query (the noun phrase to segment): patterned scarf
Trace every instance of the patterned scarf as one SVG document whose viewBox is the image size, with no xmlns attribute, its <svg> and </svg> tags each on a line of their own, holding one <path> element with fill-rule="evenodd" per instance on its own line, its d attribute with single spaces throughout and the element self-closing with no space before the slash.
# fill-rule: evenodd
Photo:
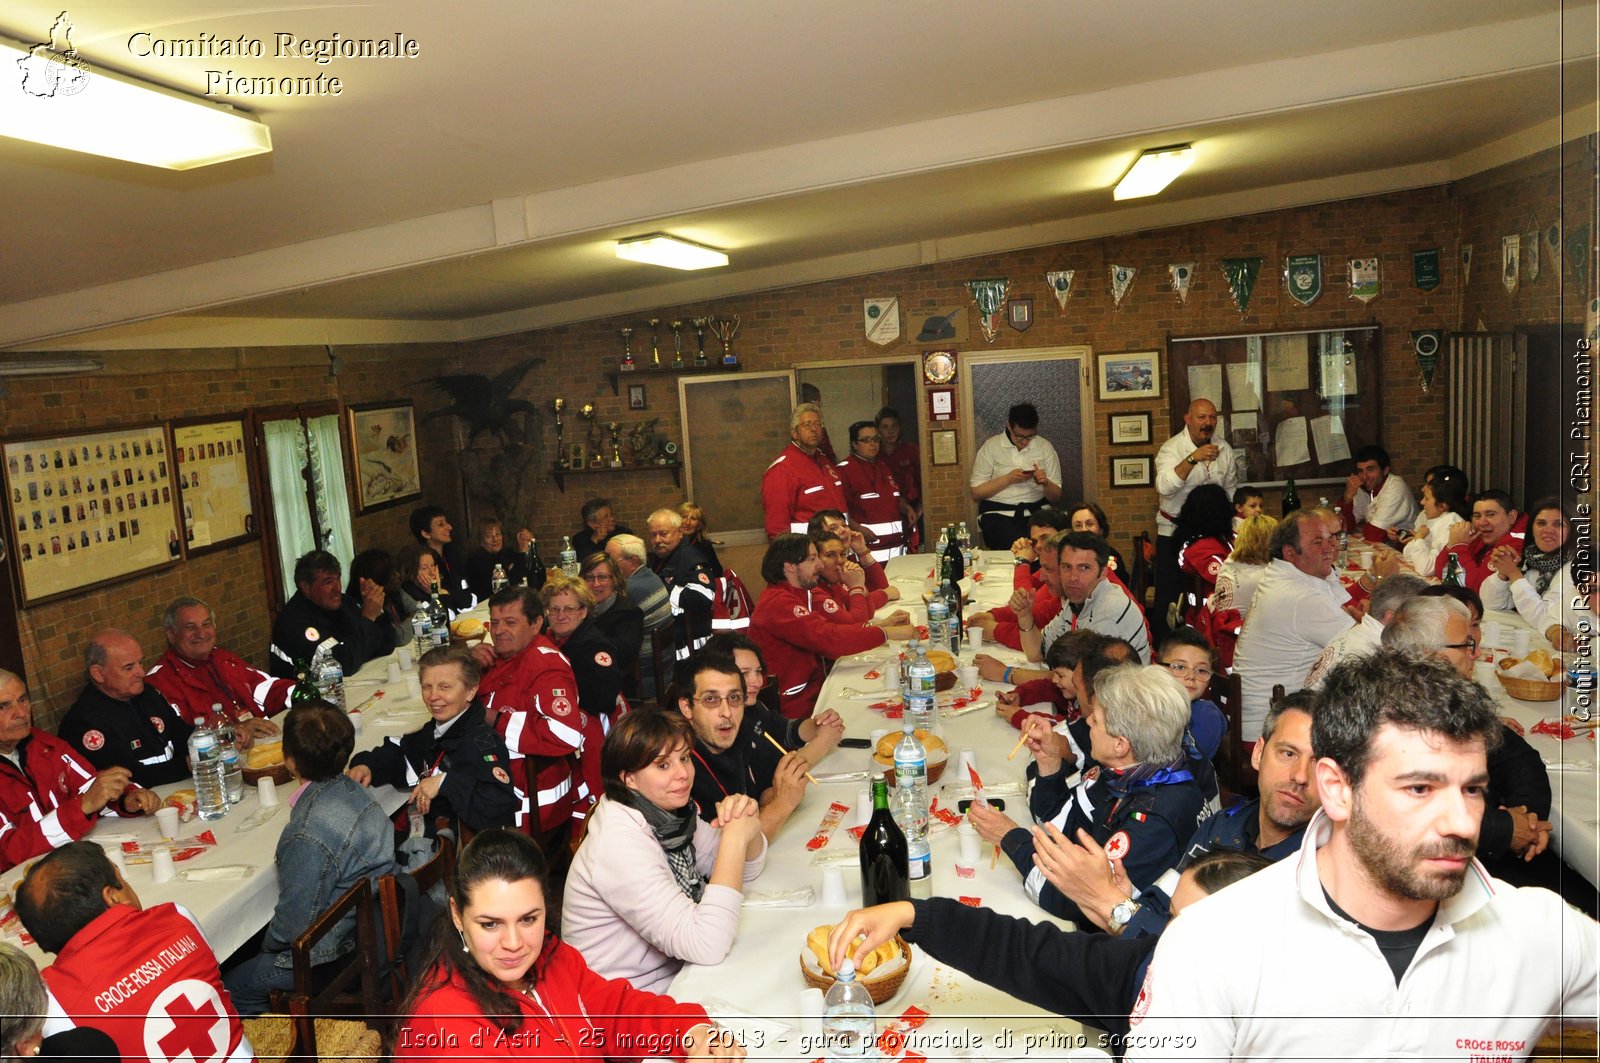
<svg viewBox="0 0 1600 1063">
<path fill-rule="evenodd" d="M 1534 545 L 1530 536 L 1521 561 L 1526 576 L 1538 595 L 1542 597 L 1548 589 L 1556 573 L 1568 559 L 1563 549 L 1555 552 L 1540 551 Z"/>
<path fill-rule="evenodd" d="M 707 879 L 698 870 L 696 854 L 693 843 L 698 821 L 695 803 L 691 800 L 675 812 L 662 809 L 635 791 L 629 790 L 629 804 L 641 814 L 656 836 L 666 853 L 671 870 L 680 888 L 693 901 L 698 904 L 702 898 Z"/>
</svg>

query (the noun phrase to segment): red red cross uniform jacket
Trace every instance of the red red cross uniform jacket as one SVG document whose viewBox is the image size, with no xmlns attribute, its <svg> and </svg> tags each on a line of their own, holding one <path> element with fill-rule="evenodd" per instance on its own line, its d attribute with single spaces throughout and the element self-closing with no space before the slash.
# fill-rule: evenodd
<svg viewBox="0 0 1600 1063">
<path fill-rule="evenodd" d="M 580 708 L 577 681 L 568 660 L 546 637 L 539 635 L 515 657 L 497 662 L 482 679 L 479 691 L 497 731 L 502 735 L 514 764 L 512 774 L 520 802 L 516 826 L 538 834 L 556 829 L 572 818 L 582 818 L 585 809 L 578 807 L 579 759 L 591 734 L 599 730 Z M 527 793 L 526 766 L 519 762 L 525 757 L 535 757 L 534 793 Z M 536 830 L 529 824 L 536 808 Z"/>
<path fill-rule="evenodd" d="M 905 553 L 905 537 L 901 509 L 902 494 L 888 465 L 883 460 L 867 461 L 853 454 L 837 464 L 836 471 L 843 485 L 850 513 L 858 524 L 875 534 L 878 538 L 871 545 L 871 552 L 880 562 Z"/>
<path fill-rule="evenodd" d="M 828 619 L 841 623 L 864 624 L 872 619 L 877 609 L 887 603 L 887 596 L 882 590 L 868 591 L 826 581 L 820 581 L 813 596 L 817 608 L 824 611 Z"/>
<path fill-rule="evenodd" d="M 211 704 L 220 703 L 232 722 L 237 723 L 248 716 L 269 717 L 285 709 L 294 680 L 275 678 L 252 666 L 236 654 L 219 647 L 213 649 L 206 662 L 189 661 L 170 648 L 146 675 L 146 682 L 157 689 L 187 722 L 193 723 L 201 715 L 211 716 Z"/>
<path fill-rule="evenodd" d="M 1214 591 L 1216 580 L 1222 564 L 1227 559 L 1232 546 L 1214 537 L 1206 537 L 1189 544 L 1180 554 L 1180 568 L 1193 579 L 1192 588 L 1184 598 L 1182 613 L 1185 624 L 1199 629 L 1201 621 L 1200 611 Z"/>
<path fill-rule="evenodd" d="M 81 1025 L 99 1028 L 114 1040 L 125 1061 L 248 1061 L 255 1055 L 222 982 L 215 955 L 191 915 L 174 904 L 164 903 L 143 911 L 126 904 L 113 905 L 76 934 L 42 973 L 50 995 L 46 1035 Z"/>
<path fill-rule="evenodd" d="M 825 661 L 871 649 L 887 641 L 883 628 L 832 623 L 812 607 L 812 593 L 786 583 L 768 586 L 758 601 L 751 624 L 751 636 L 760 646 L 773 682 L 779 690 L 781 712 L 788 718 L 799 719 L 811 716 L 826 672 Z"/>
<path fill-rule="evenodd" d="M 765 530 L 770 541 L 785 533 L 806 533 L 811 516 L 824 509 L 835 509 L 848 514 L 849 508 L 844 488 L 833 466 L 821 454 L 809 455 L 791 442 L 768 467 L 762 477 L 762 495 L 765 517 Z"/>
<path fill-rule="evenodd" d="M 879 461 L 889 466 L 897 483 L 908 502 L 914 505 L 921 501 L 921 480 L 920 447 L 914 443 L 902 441 L 891 452 L 886 446 L 882 448 Z"/>
<path fill-rule="evenodd" d="M 96 771 L 67 742 L 35 727 L 17 747 L 22 769 L 5 757 L 0 757 L 0 872 L 59 846 L 83 838 L 97 817 L 83 813 L 79 798 L 95 779 Z"/>
<path fill-rule="evenodd" d="M 543 951 L 530 973 L 535 979 L 532 993 L 512 995 L 521 1013 L 521 1025 L 515 1033 L 506 1033 L 485 1017 L 465 986 L 454 977 L 445 978 L 437 967 L 427 974 L 430 987 L 419 996 L 413 1014 L 399 1023 L 393 1053 L 395 1059 L 569 1059 L 599 1063 L 601 1059 L 684 1058 L 682 1036 L 707 1020 L 705 1010 L 698 1004 L 674 1002 L 671 998 L 636 989 L 626 979 L 605 979 L 589 968 L 577 950 L 548 934 Z"/>
<path fill-rule="evenodd" d="M 1491 544 L 1486 544 L 1477 539 L 1439 552 L 1432 576 L 1442 579 L 1451 555 L 1456 556 L 1463 570 L 1466 586 L 1476 592 L 1484 581 L 1494 571 L 1489 562 L 1489 556 L 1499 545 L 1508 545 L 1520 556 L 1525 544 L 1528 527 L 1528 517 L 1523 513 L 1502 538 Z"/>
</svg>

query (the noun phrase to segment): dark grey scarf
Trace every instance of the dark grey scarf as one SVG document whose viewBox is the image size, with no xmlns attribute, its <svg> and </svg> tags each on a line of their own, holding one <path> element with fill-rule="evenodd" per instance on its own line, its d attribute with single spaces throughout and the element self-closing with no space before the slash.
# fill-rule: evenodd
<svg viewBox="0 0 1600 1063">
<path fill-rule="evenodd" d="M 1549 553 L 1541 551 L 1532 545 L 1531 534 L 1522 559 L 1525 575 L 1540 597 L 1546 593 L 1556 573 L 1568 559 L 1565 549 Z"/>
<path fill-rule="evenodd" d="M 629 804 L 642 815 L 666 853 L 671 870 L 680 888 L 696 904 L 702 899 L 706 881 L 698 869 L 694 841 L 698 820 L 695 803 L 691 800 L 675 812 L 662 809 L 635 791 L 629 791 Z"/>
</svg>

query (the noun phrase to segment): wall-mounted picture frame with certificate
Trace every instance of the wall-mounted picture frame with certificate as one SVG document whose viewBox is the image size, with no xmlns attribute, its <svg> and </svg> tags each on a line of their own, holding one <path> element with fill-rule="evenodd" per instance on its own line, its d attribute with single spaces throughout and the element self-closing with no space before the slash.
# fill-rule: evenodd
<svg viewBox="0 0 1600 1063">
<path fill-rule="evenodd" d="M 186 556 L 194 556 L 259 538 L 259 525 L 256 517 L 257 493 L 254 465 L 246 445 L 245 417 L 241 415 L 224 418 L 209 417 L 180 419 L 172 422 L 173 453 Z"/>
<path fill-rule="evenodd" d="M 1136 456 L 1114 456 L 1110 460 L 1111 488 L 1127 488 L 1148 487 L 1153 485 L 1153 456 L 1148 454 Z"/>
<path fill-rule="evenodd" d="M 1149 412 L 1108 414 L 1108 433 L 1111 445 L 1143 444 L 1151 442 L 1152 418 Z"/>
<path fill-rule="evenodd" d="M 362 514 L 419 499 L 421 492 L 413 404 L 408 400 L 346 406 L 346 424 L 350 442 L 350 459 L 355 482 L 357 513 Z"/>
</svg>

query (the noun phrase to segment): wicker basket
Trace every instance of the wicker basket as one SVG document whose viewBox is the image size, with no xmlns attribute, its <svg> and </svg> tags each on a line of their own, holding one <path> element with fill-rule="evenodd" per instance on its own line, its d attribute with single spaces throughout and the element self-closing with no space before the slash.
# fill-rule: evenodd
<svg viewBox="0 0 1600 1063">
<path fill-rule="evenodd" d="M 895 941 L 901 950 L 906 962 L 895 972 L 887 977 L 875 978 L 870 975 L 860 977 L 860 983 L 867 989 L 874 1004 L 881 1006 L 893 997 L 900 989 L 909 973 L 913 956 L 911 948 L 902 936 L 896 935 Z M 813 971 L 807 964 L 805 955 L 801 955 L 799 959 L 802 976 L 809 986 L 826 992 L 836 981 L 834 977 Z"/>
<path fill-rule="evenodd" d="M 242 775 L 245 786 L 255 786 L 262 778 L 272 778 L 277 785 L 286 785 L 291 781 L 292 776 L 284 762 L 279 762 L 269 767 L 260 769 L 242 768 Z"/>
<path fill-rule="evenodd" d="M 1565 684 L 1559 677 L 1548 681 L 1533 680 L 1506 675 L 1506 669 L 1516 663 L 1508 657 L 1497 664 L 1495 676 L 1509 695 L 1518 700 L 1534 702 L 1544 702 L 1560 700 Z"/>
</svg>

